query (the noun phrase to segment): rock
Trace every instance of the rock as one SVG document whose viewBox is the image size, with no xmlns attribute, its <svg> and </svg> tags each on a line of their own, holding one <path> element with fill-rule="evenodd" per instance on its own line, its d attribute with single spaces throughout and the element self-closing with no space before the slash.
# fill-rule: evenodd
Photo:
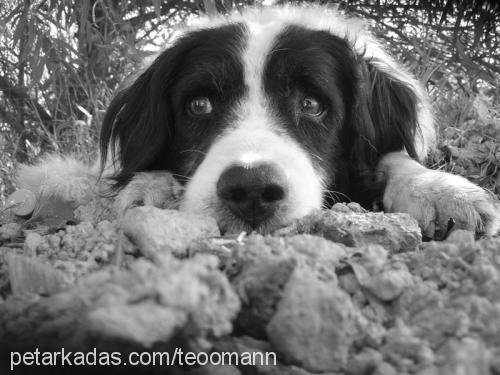
<svg viewBox="0 0 500 375">
<path fill-rule="evenodd" d="M 235 323 L 236 332 L 245 333 L 254 337 L 264 339 L 267 337 L 265 327 L 275 313 L 276 307 L 282 296 L 284 286 L 287 282 L 297 263 L 292 259 L 270 259 L 269 261 L 257 267 L 247 267 L 242 273 L 233 283 L 242 301 L 243 305 Z"/>
<path fill-rule="evenodd" d="M 366 289 L 376 297 L 383 301 L 391 301 L 400 296 L 405 289 L 413 285 L 413 280 L 411 274 L 406 269 L 390 269 L 370 277 L 363 283 L 361 283 Z"/>
<path fill-rule="evenodd" d="M 24 256 L 12 254 L 6 256 L 9 280 L 13 295 L 33 294 L 50 295 L 62 290 L 70 284 L 68 278 L 61 272 L 47 264 L 45 264 L 36 258 L 29 258 Z"/>
<path fill-rule="evenodd" d="M 492 350 L 491 361 L 490 366 L 492 374 L 496 374 L 494 375 L 500 374 L 500 348 L 497 347 Z"/>
<path fill-rule="evenodd" d="M 381 271 L 386 263 L 387 263 L 389 254 L 388 251 L 381 246 L 377 245 L 368 245 L 360 250 L 361 257 L 358 261 L 359 264 L 363 266 L 370 275 L 373 275 Z"/>
<path fill-rule="evenodd" d="M 162 306 L 152 301 L 148 301 L 140 304 L 122 305 L 109 305 L 91 310 L 88 317 L 91 322 L 93 330 L 103 330 L 107 336 L 122 339 L 129 342 L 140 343 L 147 347 L 156 342 L 168 341 L 168 339 L 173 333 L 178 331 L 187 323 L 188 317 L 182 310 L 166 309 Z"/>
<path fill-rule="evenodd" d="M 463 244 L 470 244 L 474 243 L 475 239 L 474 236 L 474 232 L 461 229 L 456 229 L 458 230 L 452 230 L 451 232 L 446 239 L 446 242 L 453 243 L 458 245 Z"/>
<path fill-rule="evenodd" d="M 453 339 L 448 340 L 445 345 L 441 348 L 440 352 L 444 357 L 444 363 L 440 367 L 439 374 L 446 375 L 468 374 L 481 375 L 491 375 L 490 368 L 491 356 L 490 352 L 484 343 L 474 338 L 467 337 L 461 340 Z"/>
<path fill-rule="evenodd" d="M 294 258 L 314 269 L 320 278 L 327 279 L 336 279 L 335 267 L 341 265 L 343 261 L 351 251 L 343 245 L 331 242 L 319 236 L 315 236 L 306 234 L 300 235 L 292 235 L 284 237 L 276 237 L 256 235 L 251 235 L 247 237 L 240 243 L 236 245 L 235 252 L 236 262 L 241 263 L 241 267 L 245 264 L 260 264 L 270 258 Z"/>
<path fill-rule="evenodd" d="M 21 230 L 22 228 L 20 224 L 13 222 L 12 223 L 8 223 L 0 225 L 0 240 L 2 240 L 14 238 L 21 235 Z"/>
<path fill-rule="evenodd" d="M 5 207 L 2 207 L 1 211 L 5 210 L 10 211 L 16 216 L 25 218 L 30 216 L 36 208 L 37 204 L 37 199 L 35 195 L 32 191 L 25 189 L 16 189 L 8 198 L 7 196 Z"/>
<path fill-rule="evenodd" d="M 306 233 L 321 236 L 335 242 L 339 242 L 352 247 L 361 247 L 370 244 L 379 244 L 391 252 L 415 251 L 421 242 L 421 232 L 417 222 L 407 214 L 389 214 L 369 212 L 365 213 L 353 212 L 340 212 L 333 210 L 321 210 L 312 213 L 298 220 L 288 227 L 279 230 L 274 234 L 281 235 L 301 234 Z"/>
<path fill-rule="evenodd" d="M 416 374 L 417 375 L 440 375 L 440 373 L 437 367 L 433 365 L 429 365 L 431 366 L 427 366 L 420 368 Z"/>
<path fill-rule="evenodd" d="M 266 237 L 258 235 L 250 235 L 241 243 L 237 243 L 233 250 L 233 267 L 225 270 L 230 276 L 233 284 L 242 301 L 243 305 L 235 324 L 237 332 L 242 333 L 258 338 L 266 338 L 265 327 L 274 314 L 288 279 L 298 264 L 306 267 L 314 273 L 318 279 L 336 282 L 335 268 L 348 253 L 343 245 L 335 244 L 322 238 L 308 235 L 300 235 L 280 238 Z"/>
<path fill-rule="evenodd" d="M 345 262 L 350 266 L 354 275 L 358 285 L 354 281 L 348 272 L 342 272 L 342 286 L 352 295 L 358 290 L 359 286 L 363 287 L 363 292 L 367 292 L 378 299 L 385 302 L 392 301 L 402 294 L 404 290 L 413 284 L 412 276 L 409 272 L 407 266 L 403 263 L 392 260 L 389 260 L 387 251 L 379 245 L 369 245 L 361 249 Z"/>
<path fill-rule="evenodd" d="M 69 225 L 55 233 L 47 234 L 40 236 L 37 232 L 25 231 L 27 236 L 24 246 L 24 254 L 36 255 L 38 260 L 61 271 L 74 282 L 83 276 L 101 269 L 110 265 L 121 265 L 121 254 L 134 246 L 119 232 L 116 222 L 102 221 L 96 224 L 85 222 L 75 225 Z"/>
<path fill-rule="evenodd" d="M 382 362 L 372 374 L 375 375 L 398 375 L 398 371 L 390 364 L 386 362 Z"/>
<path fill-rule="evenodd" d="M 355 274 L 350 272 L 347 272 L 340 275 L 338 277 L 339 286 L 348 293 L 352 296 L 360 290 L 360 286 L 361 286 Z"/>
<path fill-rule="evenodd" d="M 383 357 L 381 353 L 369 347 L 366 347 L 361 350 L 361 352 L 354 355 L 349 361 L 347 365 L 346 372 L 347 375 L 367 375 L 372 374 L 377 367 L 382 363 Z"/>
<path fill-rule="evenodd" d="M 150 206 L 132 208 L 127 211 L 121 221 L 120 226 L 124 232 L 139 248 L 146 257 L 153 259 L 159 254 L 164 253 L 170 253 L 180 256 L 186 256 L 189 244 L 194 240 L 212 236 L 221 236 L 216 221 L 211 217 L 186 213 L 167 209 L 165 210 Z"/>
<path fill-rule="evenodd" d="M 36 256 L 36 251 L 38 246 L 42 243 L 43 239 L 41 235 L 35 232 L 30 232 L 26 234 L 26 236 L 25 241 L 23 246 L 26 253 L 32 256 Z"/>
<path fill-rule="evenodd" d="M 364 213 L 368 211 L 363 208 L 359 203 L 354 202 L 353 202 L 346 203 L 337 203 L 332 206 L 330 209 L 334 211 L 347 213 L 352 212 Z"/>
<path fill-rule="evenodd" d="M 355 311 L 349 296 L 332 281 L 319 281 L 310 269 L 304 267 L 295 269 L 286 286 L 276 312 L 266 328 L 270 341 L 284 363 L 296 365 L 312 372 L 331 371 L 337 371 L 345 367 L 350 346 L 356 333 L 355 316 Z"/>
<path fill-rule="evenodd" d="M 432 365 L 436 360 L 428 342 L 419 338 L 414 335 L 413 331 L 400 320 L 397 320 L 395 326 L 389 329 L 386 335 L 384 344 L 380 350 L 384 354 L 385 358 L 389 358 L 393 363 L 397 362 L 399 358 L 405 358 L 410 359 L 413 363 L 417 363 L 421 365 Z"/>
<path fill-rule="evenodd" d="M 232 321 L 238 312 L 240 304 L 226 277 L 217 268 L 217 260 L 210 256 L 198 256 L 192 259 L 179 260 L 168 254 L 159 255 L 156 263 L 141 259 L 132 264 L 128 270 L 109 269 L 94 273 L 83 279 L 76 285 L 47 298 L 29 299 L 16 299 L 12 296 L 0 305 L 0 337 L 7 339 L 0 341 L 0 355 L 6 350 L 27 350 L 33 347 L 47 350 L 63 347 L 68 350 L 85 350 L 96 345 L 103 350 L 122 350 L 133 348 L 137 350 L 148 348 L 157 343 L 167 344 L 177 339 L 193 348 L 210 350 L 210 339 L 222 337 L 232 331 Z"/>
<path fill-rule="evenodd" d="M 233 260 L 233 251 L 236 246 L 241 243 L 238 237 L 224 236 L 222 237 L 211 237 L 192 241 L 189 245 L 187 251 L 187 256 L 192 257 L 198 254 L 209 254 L 217 256 L 219 260 L 221 269 L 226 269 L 230 268 Z"/>
</svg>

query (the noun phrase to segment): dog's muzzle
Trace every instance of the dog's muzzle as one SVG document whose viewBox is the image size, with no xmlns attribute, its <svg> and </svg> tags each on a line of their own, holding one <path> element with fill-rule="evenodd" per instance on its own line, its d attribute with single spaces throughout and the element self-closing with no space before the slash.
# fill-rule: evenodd
<svg viewBox="0 0 500 375">
<path fill-rule="evenodd" d="M 258 228 L 261 224 L 275 215 L 280 206 L 287 197 L 288 189 L 286 176 L 278 166 L 272 163 L 266 163 L 254 166 L 234 165 L 227 168 L 221 175 L 217 183 L 217 194 L 222 203 L 237 217 L 249 225 L 254 229 Z"/>
</svg>

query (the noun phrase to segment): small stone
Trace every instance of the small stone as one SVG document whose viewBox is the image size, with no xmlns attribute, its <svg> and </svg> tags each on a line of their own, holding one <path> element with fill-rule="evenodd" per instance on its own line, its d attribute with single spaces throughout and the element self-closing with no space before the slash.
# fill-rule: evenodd
<svg viewBox="0 0 500 375">
<path fill-rule="evenodd" d="M 351 202 L 347 204 L 347 208 L 348 206 L 352 212 L 356 212 L 361 213 L 367 212 L 359 203 L 353 202 Z"/>
<path fill-rule="evenodd" d="M 7 198 L 6 202 L 6 207 L 11 210 L 16 216 L 23 217 L 28 217 L 32 214 L 35 209 L 37 204 L 35 195 L 32 191 L 25 189 L 17 189 Z"/>
<path fill-rule="evenodd" d="M 266 339 L 266 334 L 265 327 L 272 318 L 276 311 L 277 305 L 282 297 L 283 289 L 290 277 L 297 263 L 292 259 L 268 259 L 266 262 L 258 266 L 247 266 L 238 277 L 233 280 L 233 284 L 239 295 L 243 303 L 242 308 L 235 322 L 235 326 L 239 331 L 260 339 Z"/>
<path fill-rule="evenodd" d="M 140 343 L 148 346 L 155 342 L 167 340 L 181 328 L 187 321 L 187 315 L 181 310 L 171 309 L 167 309 L 163 306 L 147 301 L 147 302 L 139 304 L 98 307 L 90 313 L 88 317 L 92 323 L 93 328 L 100 331 L 105 331 L 108 335 L 130 341 Z"/>
<path fill-rule="evenodd" d="M 37 259 L 13 254 L 10 254 L 6 257 L 8 268 L 9 279 L 13 295 L 22 295 L 27 293 L 49 295 L 53 294 L 61 290 L 69 284 L 68 280 L 64 274 L 60 271 L 47 264 L 43 263 Z"/>
<path fill-rule="evenodd" d="M 21 235 L 21 225 L 17 223 L 7 223 L 0 226 L 0 239 L 9 239 L 14 238 Z"/>
<path fill-rule="evenodd" d="M 349 361 L 346 371 L 347 375 L 351 375 L 370 374 L 382 363 L 383 357 L 381 353 L 371 348 L 366 347 L 359 353 L 354 355 Z"/>
<path fill-rule="evenodd" d="M 364 286 L 366 289 L 382 301 L 392 301 L 401 295 L 404 290 L 413 284 L 412 276 L 406 269 L 390 269 L 382 272 L 369 278 Z"/>
<path fill-rule="evenodd" d="M 351 212 L 351 209 L 344 203 L 335 203 L 331 208 L 331 210 L 338 212 L 342 212 L 347 213 Z"/>
<path fill-rule="evenodd" d="M 474 232 L 461 229 L 456 229 L 458 230 L 453 230 L 448 236 L 446 239 L 446 242 L 457 244 L 457 245 L 468 244 L 474 243 L 475 239 L 474 236 Z"/>
<path fill-rule="evenodd" d="M 382 362 L 372 374 L 375 375 L 397 375 L 398 373 L 394 367 L 390 364 L 386 362 Z"/>
<path fill-rule="evenodd" d="M 449 339 L 445 345 L 440 350 L 445 359 L 444 363 L 440 368 L 439 373 L 443 375 L 469 374 L 482 375 L 490 375 L 490 362 L 491 354 L 485 343 L 474 338 L 466 337 L 465 339 L 459 340 L 453 338 Z"/>
<path fill-rule="evenodd" d="M 32 256 L 36 256 L 38 246 L 41 244 L 43 239 L 42 236 L 37 233 L 33 232 L 29 232 L 28 234 L 27 232 L 26 238 L 24 244 L 24 251 L 28 254 Z"/>
<path fill-rule="evenodd" d="M 360 284 L 354 273 L 348 273 L 338 276 L 339 286 L 351 295 L 353 295 L 357 292 L 358 292 L 360 288 Z"/>
<path fill-rule="evenodd" d="M 369 274 L 373 275 L 381 271 L 383 267 L 386 263 L 389 255 L 388 251 L 381 246 L 377 245 L 369 245 L 364 247 L 361 254 L 361 258 L 359 262 L 365 268 Z"/>
<path fill-rule="evenodd" d="M 411 328 L 404 324 L 403 320 L 396 320 L 395 326 L 387 331 L 384 342 L 384 344 L 380 350 L 384 355 L 385 358 L 390 358 L 394 359 L 399 358 L 403 358 L 410 359 L 412 362 L 421 364 L 430 365 L 435 362 L 434 354 L 427 341 L 415 336 Z"/>
</svg>

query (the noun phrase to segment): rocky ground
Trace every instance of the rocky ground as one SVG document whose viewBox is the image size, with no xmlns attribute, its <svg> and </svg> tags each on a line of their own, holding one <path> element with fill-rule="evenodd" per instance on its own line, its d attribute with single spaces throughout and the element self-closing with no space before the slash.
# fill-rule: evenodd
<svg viewBox="0 0 500 375">
<path fill-rule="evenodd" d="M 248 235 L 222 238 L 213 219 L 149 207 L 133 208 L 118 222 L 106 207 L 93 203 L 75 210 L 73 220 L 63 225 L 9 219 L 4 215 L 0 232 L 0 352 L 31 350 L 91 350 L 128 352 L 150 350 L 173 351 L 176 347 L 197 352 L 277 353 L 277 366 L 216 366 L 171 368 L 169 373 L 188 374 L 419 374 L 500 374 L 500 238 L 475 240 L 472 233 L 456 230 L 443 242 L 422 242 L 419 228 L 414 220 L 403 214 L 367 213 L 355 204 L 336 204 L 332 210 L 315 212 L 270 236 Z M 163 367 L 135 368 L 133 373 L 166 373 Z"/>
</svg>

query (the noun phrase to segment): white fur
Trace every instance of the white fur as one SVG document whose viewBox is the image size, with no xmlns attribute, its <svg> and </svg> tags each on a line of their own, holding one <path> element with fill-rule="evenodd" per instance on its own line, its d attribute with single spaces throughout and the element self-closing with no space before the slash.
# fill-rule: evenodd
<svg viewBox="0 0 500 375">
<path fill-rule="evenodd" d="M 262 162 L 272 162 L 280 167 L 285 173 L 290 190 L 285 203 L 279 213 L 282 223 L 303 216 L 315 208 L 320 208 L 322 200 L 321 179 L 314 170 L 307 154 L 294 141 L 283 135 L 278 135 L 265 127 L 260 127 L 245 126 L 244 120 L 237 129 L 225 135 L 212 146 L 187 187 L 181 209 L 191 212 L 197 212 L 216 216 L 220 209 L 216 193 L 216 185 L 219 177 L 226 168 L 234 163 L 240 163 L 249 167 Z M 249 124 L 254 124 L 253 118 L 248 118 Z M 226 227 L 232 227 L 231 223 L 226 223 Z"/>
<path fill-rule="evenodd" d="M 232 163 L 243 163 L 249 166 L 268 161 L 278 164 L 285 171 L 290 187 L 289 197 L 278 213 L 281 222 L 305 215 L 314 208 L 321 207 L 323 171 L 314 170 L 310 155 L 300 145 L 285 134 L 267 104 L 261 85 L 262 71 L 265 57 L 270 50 L 275 36 L 288 25 L 293 24 L 316 30 L 324 30 L 348 40 L 355 51 L 395 79 L 411 87 L 418 97 L 418 120 L 421 131 L 416 137 L 416 149 L 420 159 L 424 160 L 429 150 L 435 146 L 436 139 L 429 101 L 422 86 L 401 66 L 392 60 L 369 33 L 362 22 L 346 18 L 333 9 L 316 6 L 288 6 L 276 8 L 250 9 L 246 11 L 216 18 L 202 18 L 194 21 L 190 29 L 216 27 L 231 22 L 240 22 L 245 24 L 250 35 L 243 56 L 248 94 L 237 107 L 235 124 L 215 141 L 187 187 L 181 208 L 187 211 L 202 212 L 214 215 L 220 214 L 216 196 L 216 182 L 222 171 Z M 434 235 L 435 225 L 444 226 L 452 216 L 461 227 L 482 231 L 491 236 L 500 230 L 500 214 L 485 191 L 463 178 L 438 171 L 428 170 L 402 153 L 390 153 L 383 158 L 379 167 L 389 178 L 384 197 L 384 205 L 389 212 L 407 212 L 415 217 L 426 234 Z M 97 174 L 96 167 L 88 167 L 69 158 L 48 157 L 35 166 L 22 166 L 18 176 L 18 185 L 42 194 L 57 194 L 69 201 L 81 201 L 98 190 L 95 185 Z M 158 195 L 153 191 L 157 185 L 148 174 L 139 173 L 118 197 L 117 202 L 122 211 L 138 200 L 155 205 L 164 203 L 166 194 Z"/>
<path fill-rule="evenodd" d="M 97 192 L 97 178 L 99 169 L 97 163 L 91 166 L 85 164 L 71 157 L 67 157 L 56 155 L 49 155 L 34 165 L 22 165 L 18 170 L 15 180 L 17 187 L 30 190 L 38 196 L 45 196 L 56 195 L 69 202 L 75 202 L 79 203 L 84 202 L 92 198 Z"/>
<path fill-rule="evenodd" d="M 495 235 L 500 229 L 500 209 L 494 205 L 492 198 L 486 191 L 461 176 L 425 168 L 420 164 L 400 152 L 396 152 L 385 155 L 379 165 L 379 170 L 385 173 L 388 178 L 387 184 L 383 199 L 384 209 L 388 212 L 403 212 L 408 213 L 418 221 L 423 233 L 432 239 L 437 229 L 445 233 L 450 217 L 455 221 L 455 228 L 464 229 L 481 232 L 489 236 Z"/>
<path fill-rule="evenodd" d="M 200 212 L 216 216 L 220 209 L 216 193 L 216 186 L 219 177 L 226 168 L 234 164 L 242 164 L 249 168 L 264 162 L 272 162 L 284 171 L 290 191 L 278 214 L 282 223 L 305 215 L 313 209 L 322 207 L 322 175 L 314 168 L 309 154 L 295 141 L 286 135 L 274 117 L 271 109 L 267 102 L 262 83 L 263 71 L 266 59 L 270 52 L 276 36 L 283 30 L 284 24 L 271 18 L 263 18 L 258 22 L 247 22 L 248 40 L 246 48 L 243 52 L 244 75 L 248 93 L 242 100 L 235 112 L 237 119 L 234 126 L 229 128 L 212 146 L 188 185 L 181 209 L 192 212 Z M 231 218 L 233 222 L 239 219 Z"/>
</svg>

